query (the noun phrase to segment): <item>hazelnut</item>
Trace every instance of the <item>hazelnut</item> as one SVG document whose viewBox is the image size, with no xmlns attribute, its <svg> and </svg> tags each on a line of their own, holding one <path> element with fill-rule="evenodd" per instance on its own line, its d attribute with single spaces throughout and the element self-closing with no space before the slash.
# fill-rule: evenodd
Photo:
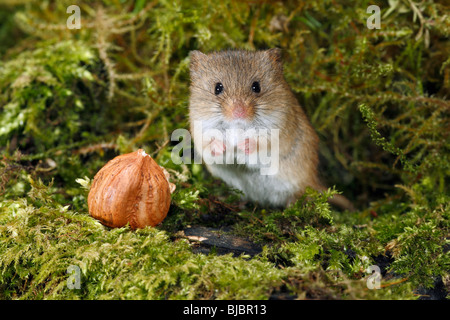
<svg viewBox="0 0 450 320">
<path fill-rule="evenodd" d="M 140 149 L 134 152 L 118 156 L 110 161 L 95 175 L 88 197 L 89 214 L 108 227 L 122 227 L 129 224 L 132 229 L 141 228 L 148 226 L 155 226 L 164 220 L 170 207 L 171 195 L 175 186 L 168 181 L 168 173 L 154 161 L 150 155 Z"/>
</svg>

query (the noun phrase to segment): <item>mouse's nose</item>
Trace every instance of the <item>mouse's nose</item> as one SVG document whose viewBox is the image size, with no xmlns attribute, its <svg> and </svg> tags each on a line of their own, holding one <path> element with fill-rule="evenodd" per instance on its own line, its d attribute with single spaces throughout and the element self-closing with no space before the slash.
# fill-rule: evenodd
<svg viewBox="0 0 450 320">
<path fill-rule="evenodd" d="M 242 120 L 246 120 L 251 117 L 252 113 L 252 108 L 247 104 L 241 100 L 234 100 L 230 105 L 229 111 L 228 114 L 231 119 L 236 120 L 240 119 Z"/>
<path fill-rule="evenodd" d="M 232 117 L 235 118 L 246 118 L 247 114 L 246 106 L 242 103 L 240 103 L 234 106 L 233 105 L 232 113 Z"/>
</svg>

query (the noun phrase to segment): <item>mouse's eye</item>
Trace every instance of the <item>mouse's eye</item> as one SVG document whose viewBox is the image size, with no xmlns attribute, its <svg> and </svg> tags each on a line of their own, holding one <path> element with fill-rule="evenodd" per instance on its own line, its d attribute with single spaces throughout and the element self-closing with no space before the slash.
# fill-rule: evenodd
<svg viewBox="0 0 450 320">
<path fill-rule="evenodd" d="M 252 91 L 256 93 L 260 93 L 261 90 L 260 85 L 258 81 L 254 81 L 256 82 L 253 82 L 252 87 Z"/>
<path fill-rule="evenodd" d="M 224 88 L 222 84 L 223 83 L 218 82 L 220 83 L 216 83 L 215 88 L 215 94 L 218 95 L 222 93 Z"/>
</svg>

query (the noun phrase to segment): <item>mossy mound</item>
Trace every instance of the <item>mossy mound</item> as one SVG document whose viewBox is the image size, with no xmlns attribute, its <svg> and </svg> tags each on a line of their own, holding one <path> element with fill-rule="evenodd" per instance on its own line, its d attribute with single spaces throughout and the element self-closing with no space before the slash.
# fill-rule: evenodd
<svg viewBox="0 0 450 320">
<path fill-rule="evenodd" d="M 78 2 L 81 12 L 81 29 L 67 29 L 69 1 L 3 1 L 0 5 L 0 176 L 0 299 L 264 299 L 281 297 L 327 299 L 410 299 L 444 297 L 449 294 L 450 142 L 450 76 L 448 8 L 443 1 L 359 1 L 286 2 L 242 1 L 100 1 Z M 279 46 L 283 51 L 285 76 L 320 136 L 321 176 L 331 188 L 325 195 L 311 190 L 293 206 L 283 211 L 238 204 L 238 193 L 206 174 L 199 164 L 174 164 L 170 154 L 178 142 L 171 141 L 171 133 L 177 128 L 188 128 L 189 51 L 208 51 L 235 48 L 254 50 Z M 134 231 L 127 227 L 110 230 L 89 216 L 86 202 L 90 179 L 113 156 L 142 148 L 168 170 L 177 187 L 168 216 L 160 226 Z M 181 231 L 193 225 L 217 228 L 226 226 L 230 236 L 246 237 L 263 248 L 260 254 L 238 256 L 210 250 L 208 254 L 198 253 Z M 355 203 L 356 212 L 340 212 L 326 202 L 327 196 L 340 191 Z M 381 8 L 381 29 L 367 28 L 367 8 L 374 3 Z M 373 268 L 381 274 L 380 289 L 370 289 Z M 79 281 L 79 289 L 73 287 L 74 275 Z"/>
</svg>

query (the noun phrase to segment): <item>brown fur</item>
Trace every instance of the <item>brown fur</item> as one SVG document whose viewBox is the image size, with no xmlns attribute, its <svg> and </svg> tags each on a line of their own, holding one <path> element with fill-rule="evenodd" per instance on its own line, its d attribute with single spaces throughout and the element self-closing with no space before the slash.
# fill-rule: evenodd
<svg viewBox="0 0 450 320">
<path fill-rule="evenodd" d="M 216 121 L 229 120 L 235 107 L 244 105 L 247 110 L 245 114 L 248 121 L 253 123 L 257 127 L 275 128 L 280 129 L 280 144 L 279 149 L 280 159 L 279 178 L 290 182 L 295 186 L 286 206 L 304 193 L 306 186 L 321 191 L 325 189 L 319 180 L 317 171 L 318 163 L 318 137 L 284 77 L 280 49 L 272 49 L 264 51 L 254 51 L 232 50 L 211 53 L 206 55 L 198 51 L 191 52 L 191 66 L 190 107 L 191 131 L 194 135 L 194 144 L 197 139 L 192 125 L 194 120 Z M 351 209 L 351 203 L 342 196 L 337 196 L 330 201 L 346 209 Z M 220 96 L 214 95 L 214 85 L 219 82 L 224 85 L 224 91 Z M 254 81 L 258 81 L 261 85 L 261 93 L 255 93 L 249 89 Z M 196 147 L 200 152 L 206 145 Z"/>
</svg>

